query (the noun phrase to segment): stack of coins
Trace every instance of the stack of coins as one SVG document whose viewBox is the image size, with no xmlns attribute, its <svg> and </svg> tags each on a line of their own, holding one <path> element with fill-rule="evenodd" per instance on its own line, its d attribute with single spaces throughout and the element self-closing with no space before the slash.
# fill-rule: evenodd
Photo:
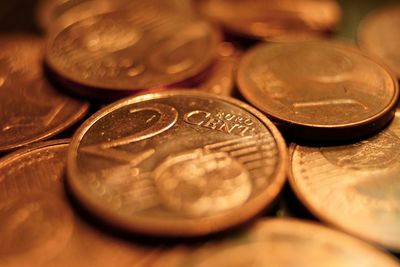
<svg viewBox="0 0 400 267">
<path fill-rule="evenodd" d="M 41 0 L 37 8 L 37 22 L 43 33 L 42 37 L 21 34 L 0 36 L 0 233 L 0 266 L 147 266 L 151 267 L 228 266 L 400 266 L 396 253 L 400 253 L 400 113 L 397 109 L 400 54 L 396 49 L 400 7 L 392 6 L 371 13 L 360 25 L 357 40 L 360 47 L 331 37 L 340 23 L 342 11 L 339 3 L 333 0 L 251 0 L 247 1 L 229 0 Z"/>
</svg>

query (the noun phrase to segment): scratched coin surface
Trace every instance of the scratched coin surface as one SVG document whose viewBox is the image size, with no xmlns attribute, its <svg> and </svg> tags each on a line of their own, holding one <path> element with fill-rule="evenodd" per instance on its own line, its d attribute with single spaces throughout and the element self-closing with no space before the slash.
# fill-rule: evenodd
<svg viewBox="0 0 400 267">
<path fill-rule="evenodd" d="M 271 122 L 256 110 L 236 100 L 198 92 L 170 91 L 161 93 L 149 94 L 122 100 L 101 110 L 84 123 L 74 136 L 68 155 L 68 183 L 76 198 L 92 213 L 111 224 L 122 229 L 152 235 L 177 236 L 194 236 L 207 234 L 232 227 L 249 219 L 258 213 L 276 198 L 285 180 L 285 171 L 287 162 L 286 147 L 280 134 Z"/>
<path fill-rule="evenodd" d="M 250 266 L 261 267 L 319 267 L 323 266 L 330 267 L 372 267 L 381 266 L 394 267 L 400 265 L 394 257 L 379 250 L 355 238 L 315 223 L 291 219 L 264 219 L 257 222 L 246 231 L 239 232 L 235 235 L 222 240 L 207 243 L 197 248 L 186 247 L 182 246 L 160 258 L 152 267 L 216 267 L 220 266 L 233 267 L 246 267 Z"/>
<path fill-rule="evenodd" d="M 397 112 L 395 118 L 388 128 L 375 136 L 351 145 L 326 147 L 312 147 L 294 146 L 291 158 L 291 175 L 290 182 L 298 196 L 311 211 L 320 218 L 356 235 L 384 246 L 394 251 L 400 252 L 400 166 L 399 162 L 400 156 L 400 112 Z"/>
<path fill-rule="evenodd" d="M 316 33 L 321 32 L 331 31 L 335 29 L 340 21 L 341 15 L 341 10 L 337 1 L 329 0 L 277 0 L 273 1 L 251 0 L 244 1 L 238 0 L 200 0 L 195 2 L 197 7 L 201 13 L 207 17 L 220 23 L 226 28 L 234 33 L 250 37 L 269 40 L 291 41 L 293 35 L 294 40 L 298 40 L 300 36 L 306 37 L 307 36 L 313 37 Z"/>
<path fill-rule="evenodd" d="M 398 48 L 400 47 L 400 5 L 390 5 L 392 6 L 385 7 L 372 13 L 364 19 L 364 21 L 360 24 L 358 32 L 358 42 L 361 48 L 366 50 L 378 56 L 393 70 L 399 79 L 400 77 L 400 52 Z"/>
<path fill-rule="evenodd" d="M 237 80 L 241 92 L 246 99 L 267 114 L 274 120 L 290 126 L 291 134 L 298 138 L 316 140 L 329 140 L 348 139 L 374 132 L 386 125 L 394 115 L 398 94 L 398 86 L 395 77 L 382 65 L 352 46 L 332 41 L 311 42 L 259 45 L 245 54 L 239 66 Z"/>
<path fill-rule="evenodd" d="M 207 68 L 215 59 L 219 37 L 218 33 L 208 22 L 184 16 L 180 16 L 151 5 L 143 5 L 138 13 L 129 11 L 110 13 L 88 18 L 75 23 L 49 38 L 46 60 L 48 65 L 59 78 L 71 86 L 80 89 L 74 89 L 79 93 L 88 95 L 93 94 L 129 94 L 133 91 L 137 90 L 162 87 L 183 81 L 196 75 Z M 86 89 L 81 89 L 82 85 Z"/>
<path fill-rule="evenodd" d="M 56 90 L 44 77 L 42 67 L 42 59 L 44 47 L 40 39 L 34 37 L 22 36 L 16 36 L 2 37 L 0 40 L 0 152 L 10 150 L 30 143 L 48 138 L 60 132 L 70 126 L 84 116 L 88 108 L 88 104 L 65 95 Z"/>
<path fill-rule="evenodd" d="M 1 238 L 0 247 L 0 267 L 14 267 L 29 266 L 33 267 L 70 266 L 83 267 L 87 266 L 104 267 L 114 264 L 118 266 L 140 266 L 156 253 L 156 248 L 149 248 L 118 239 L 102 232 L 79 217 L 71 207 L 64 189 L 63 181 L 68 147 L 67 140 L 59 140 L 39 144 L 26 150 L 21 150 L 7 156 L 0 161 L 0 234 Z"/>
</svg>

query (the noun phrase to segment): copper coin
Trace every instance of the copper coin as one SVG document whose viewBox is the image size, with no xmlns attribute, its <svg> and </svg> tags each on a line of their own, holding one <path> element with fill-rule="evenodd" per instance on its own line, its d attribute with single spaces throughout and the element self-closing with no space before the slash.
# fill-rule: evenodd
<svg viewBox="0 0 400 267">
<path fill-rule="evenodd" d="M 64 267 L 71 266 L 91 266 L 98 267 L 114 265 L 119 266 L 133 266 L 147 261 L 156 252 L 156 248 L 148 248 L 112 237 L 91 226 L 85 221 L 79 218 L 71 208 L 64 190 L 63 181 L 68 145 L 67 140 L 59 140 L 39 144 L 27 149 L 18 151 L 0 160 L 0 234 L 1 238 L 0 247 L 0 263 L 1 267 L 39 266 L 43 267 L 50 266 Z"/>
<path fill-rule="evenodd" d="M 150 5 L 145 5 L 137 12 L 122 12 L 110 13 L 93 17 L 74 23 L 49 39 L 46 59 L 49 66 L 59 77 L 61 81 L 66 80 L 70 85 L 85 86 L 87 90 L 81 89 L 77 92 L 86 95 L 103 93 L 108 95 L 125 94 L 144 89 L 162 87 L 177 83 L 196 75 L 208 67 L 214 60 L 219 39 L 219 35 L 211 25 L 204 21 L 183 17 Z"/>
<path fill-rule="evenodd" d="M 394 115 L 398 94 L 398 86 L 395 77 L 382 65 L 352 46 L 330 41 L 276 44 L 266 44 L 257 46 L 244 55 L 238 69 L 237 81 L 242 95 L 249 101 L 279 123 L 286 124 L 294 137 L 311 140 L 338 140 L 349 139 L 376 131 L 386 125 Z"/>
<path fill-rule="evenodd" d="M 360 24 L 358 32 L 358 42 L 361 48 L 378 56 L 394 71 L 398 78 L 400 78 L 400 49 L 399 51 L 400 43 L 400 5 L 391 5 L 375 11 L 365 18 L 363 22 Z"/>
<path fill-rule="evenodd" d="M 101 110 L 86 121 L 73 137 L 68 156 L 68 183 L 76 197 L 87 209 L 108 223 L 125 230 L 153 235 L 176 236 L 198 236 L 223 230 L 232 227 L 249 219 L 258 213 L 275 199 L 284 183 L 287 160 L 286 146 L 280 134 L 271 122 L 256 110 L 234 99 L 219 97 L 195 91 L 190 92 L 181 90 L 137 96 L 119 101 Z"/>
<path fill-rule="evenodd" d="M 399 173 L 400 167 L 399 161 L 400 157 L 400 112 L 398 111 L 393 121 L 387 129 L 368 139 L 349 145 L 326 147 L 312 147 L 294 146 L 291 158 L 291 175 L 290 182 L 297 195 L 308 208 L 316 215 L 323 220 L 333 224 L 353 234 L 386 247 L 400 253 L 400 177 Z"/>
<path fill-rule="evenodd" d="M 88 109 L 88 103 L 77 100 L 58 92 L 44 77 L 42 67 L 42 59 L 44 47 L 40 39 L 34 37 L 33 36 L 14 36 L 4 37 L 0 39 L 0 151 L 7 151 L 30 143 L 48 138 L 60 132 L 70 126 L 84 116 Z"/>
<path fill-rule="evenodd" d="M 276 0 L 272 1 L 254 0 L 249 0 L 245 1 L 239 0 L 199 0 L 196 3 L 200 13 L 220 23 L 229 30 L 235 33 L 250 37 L 269 40 L 279 38 L 277 39 L 290 41 L 292 35 L 297 40 L 299 35 L 304 36 L 308 35 L 313 36 L 315 33 L 333 30 L 337 27 L 341 17 L 341 10 L 337 1 L 331 0 Z"/>
<path fill-rule="evenodd" d="M 221 266 L 232 267 L 236 266 L 279 267 L 339 267 L 353 267 L 400 266 L 399 262 L 392 256 L 381 251 L 359 240 L 345 234 L 311 222 L 291 219 L 265 219 L 259 221 L 246 231 L 241 232 L 232 237 L 218 241 L 210 242 L 198 248 L 190 248 L 180 247 L 160 259 L 153 267 L 217 267 Z"/>
</svg>

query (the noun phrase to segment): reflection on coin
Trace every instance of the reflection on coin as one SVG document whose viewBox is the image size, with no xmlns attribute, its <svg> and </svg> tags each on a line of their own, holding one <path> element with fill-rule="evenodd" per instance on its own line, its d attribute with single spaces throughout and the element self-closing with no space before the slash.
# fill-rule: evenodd
<svg viewBox="0 0 400 267">
<path fill-rule="evenodd" d="M 400 184 L 399 175 L 400 167 L 399 163 L 400 157 L 400 112 L 397 112 L 395 118 L 389 127 L 377 135 L 366 140 L 350 145 L 317 148 L 309 147 L 295 146 L 291 157 L 292 173 L 290 182 L 298 196 L 311 211 L 320 218 L 362 238 L 375 242 L 396 252 L 400 252 Z"/>
<path fill-rule="evenodd" d="M 195 19 L 190 19 L 172 14 L 150 5 L 146 5 L 137 12 L 120 12 L 101 15 L 93 17 L 74 23 L 49 39 L 47 54 L 47 62 L 49 66 L 62 81 L 66 80 L 70 85 L 84 86 L 88 88 L 75 89 L 78 93 L 86 95 L 98 95 L 102 94 L 115 97 L 119 94 L 129 94 L 137 90 L 162 87 L 183 81 L 198 74 L 211 64 L 215 57 L 219 36 L 212 26 L 206 22 Z"/>
<path fill-rule="evenodd" d="M 202 235 L 226 229 L 250 219 L 276 198 L 285 180 L 286 160 L 286 148 L 283 140 L 276 128 L 263 115 L 252 108 L 236 100 L 224 98 L 198 92 L 171 91 L 162 93 L 149 94 L 122 100 L 101 110 L 84 123 L 74 136 L 68 156 L 68 183 L 76 197 L 88 210 L 109 223 L 129 231 L 135 231 L 153 235 L 186 236 Z"/>
<path fill-rule="evenodd" d="M 339 267 L 390 267 L 400 266 L 396 259 L 361 241 L 347 235 L 316 224 L 304 221 L 288 219 L 271 219 L 269 220 L 261 220 L 248 230 L 239 233 L 235 236 L 219 241 L 210 242 L 197 249 L 180 247 L 159 259 L 152 267 L 215 267 L 219 266 L 234 267 L 244 266 L 272 267 Z"/>
<path fill-rule="evenodd" d="M 0 234 L 1 238 L 0 247 L 0 263 L 1 267 L 39 266 L 43 267 L 50 266 L 64 267 L 71 266 L 83 267 L 87 266 L 104 267 L 113 264 L 120 266 L 132 266 L 146 260 L 154 250 L 123 241 L 107 235 L 92 227 L 75 215 L 68 202 L 63 185 L 63 179 L 68 146 L 67 141 L 62 140 L 38 144 L 31 148 L 16 152 L 0 160 Z"/>
<path fill-rule="evenodd" d="M 41 40 L 34 37 L 26 36 L 9 36 L 0 39 L 0 151 L 7 151 L 30 143 L 48 138 L 60 132 L 70 126 L 84 116 L 88 108 L 88 104 L 62 94 L 53 88 L 51 84 L 47 82 L 43 75 L 42 66 L 43 46 Z"/>
<path fill-rule="evenodd" d="M 313 36 L 319 32 L 324 32 L 334 30 L 340 21 L 341 13 L 340 7 L 336 1 L 332 0 L 277 0 L 273 1 L 251 0 L 244 1 L 240 0 L 199 0 L 196 3 L 200 13 L 222 24 L 229 30 L 235 33 L 251 37 L 269 40 L 273 40 L 290 41 L 292 36 L 297 40 L 300 36 Z"/>
<path fill-rule="evenodd" d="M 334 42 L 321 41 L 317 42 L 260 45 L 245 54 L 239 66 L 237 79 L 240 91 L 247 100 L 265 112 L 274 120 L 290 126 L 291 135 L 298 138 L 313 140 L 332 140 L 349 139 L 376 131 L 388 123 L 393 116 L 398 96 L 398 86 L 396 80 L 386 68 L 351 46 Z"/>
<path fill-rule="evenodd" d="M 400 45 L 400 5 L 393 6 L 389 6 L 374 12 L 365 18 L 364 21 L 360 24 L 358 32 L 358 42 L 361 48 L 366 50 L 378 56 L 394 71 L 398 78 L 400 78 L 400 53 L 399 49 Z"/>
</svg>

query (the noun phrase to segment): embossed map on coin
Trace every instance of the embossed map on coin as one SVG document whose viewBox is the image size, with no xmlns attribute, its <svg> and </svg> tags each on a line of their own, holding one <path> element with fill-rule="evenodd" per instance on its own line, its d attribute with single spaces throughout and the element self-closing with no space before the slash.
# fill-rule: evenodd
<svg viewBox="0 0 400 267">
<path fill-rule="evenodd" d="M 291 182 L 300 198 L 317 216 L 361 237 L 378 243 L 395 251 L 400 251 L 400 182 L 399 178 L 400 168 L 400 127 L 399 112 L 397 112 L 394 120 L 389 127 L 377 135 L 366 140 L 350 145 L 316 148 L 296 146 L 292 156 L 292 173 Z"/>
<path fill-rule="evenodd" d="M 68 180 L 74 193 L 80 202 L 96 214 L 111 223 L 128 230 L 139 231 L 150 234 L 177 235 L 199 235 L 227 228 L 249 219 L 274 199 L 282 186 L 285 174 L 285 145 L 275 127 L 258 112 L 239 102 L 196 92 L 173 92 L 147 95 L 120 101 L 102 110 L 86 122 L 74 137 L 69 155 L 68 168 Z"/>
</svg>

